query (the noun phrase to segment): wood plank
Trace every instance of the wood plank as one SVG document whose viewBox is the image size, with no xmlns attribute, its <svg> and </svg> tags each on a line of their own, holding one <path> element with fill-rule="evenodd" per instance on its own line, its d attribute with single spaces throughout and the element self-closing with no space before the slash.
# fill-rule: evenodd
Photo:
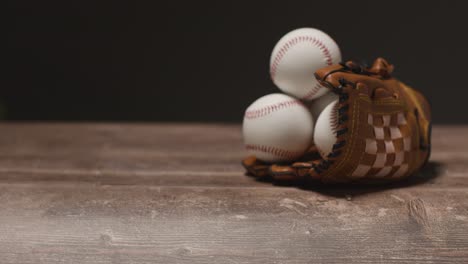
<svg viewBox="0 0 468 264">
<path fill-rule="evenodd" d="M 432 161 L 426 169 L 407 182 L 383 186 L 310 186 L 306 188 L 295 186 L 277 186 L 246 177 L 238 161 L 244 156 L 239 125 L 165 124 L 43 124 L 18 123 L 0 125 L 0 247 L 0 263 L 290 263 L 464 263 L 468 258 L 468 156 L 467 127 L 434 127 Z"/>
<path fill-rule="evenodd" d="M 288 187 L 255 188 L 213 187 L 98 186 L 93 184 L 26 184 L 0 184 L 0 257 L 3 263 L 188 263 L 462 263 L 468 259 L 468 194 L 467 188 L 445 190 L 412 188 L 388 190 L 375 193 L 356 194 L 349 199 L 325 192 L 319 193 Z"/>
<path fill-rule="evenodd" d="M 2 124 L 0 128 L 3 136 L 0 140 L 1 151 L 0 156 L 3 168 L 22 168 L 26 169 L 41 168 L 58 170 L 63 169 L 89 170 L 110 168 L 115 171 L 128 169 L 154 171 L 181 169 L 188 171 L 205 171 L 207 167 L 211 171 L 231 171 L 238 170 L 242 151 L 242 146 L 240 138 L 240 130 L 239 126 L 213 125 L 113 125 L 54 125 Z"/>
<path fill-rule="evenodd" d="M 244 176 L 244 171 L 240 164 L 241 158 L 245 155 L 239 125 L 167 124 L 53 124 L 9 123 L 0 125 L 1 136 L 0 141 L 0 182 L 48 181 L 75 182 L 79 181 L 123 185 L 194 186 L 245 186 L 270 187 L 268 183 L 258 182 Z M 433 147 L 432 162 L 413 183 L 430 182 L 423 188 L 468 186 L 468 145 L 468 141 L 464 140 L 468 132 L 468 127 L 446 126 L 435 126 L 433 136 Z"/>
</svg>

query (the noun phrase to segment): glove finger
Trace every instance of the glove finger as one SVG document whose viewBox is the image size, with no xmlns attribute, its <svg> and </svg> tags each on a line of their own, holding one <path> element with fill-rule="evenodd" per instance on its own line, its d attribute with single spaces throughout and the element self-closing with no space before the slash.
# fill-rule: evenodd
<svg viewBox="0 0 468 264">
<path fill-rule="evenodd" d="M 296 170 L 290 166 L 289 166 L 272 165 L 269 170 L 269 174 L 276 180 L 281 181 L 289 181 L 296 180 L 303 177 L 298 176 Z"/>
<path fill-rule="evenodd" d="M 269 165 L 266 164 L 260 161 L 254 156 L 250 156 L 242 160 L 242 164 L 247 171 L 250 175 L 250 176 L 259 177 L 259 178 L 268 176 L 269 169 Z"/>
<path fill-rule="evenodd" d="M 319 164 L 321 162 L 318 160 L 312 160 L 314 161 L 303 162 L 299 162 L 293 163 L 292 167 L 294 168 L 298 176 L 300 177 L 312 179 L 320 179 L 319 175 L 315 172 L 314 167 L 314 166 Z"/>
</svg>

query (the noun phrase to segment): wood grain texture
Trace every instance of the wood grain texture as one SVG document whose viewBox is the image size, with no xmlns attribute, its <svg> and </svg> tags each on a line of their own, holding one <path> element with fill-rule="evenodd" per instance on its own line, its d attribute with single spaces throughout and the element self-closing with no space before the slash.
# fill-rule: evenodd
<svg viewBox="0 0 468 264">
<path fill-rule="evenodd" d="M 14 123 L 0 125 L 0 263 L 468 263 L 468 145 L 468 127 L 435 127 L 433 135 L 433 153 L 429 167 L 409 181 L 389 186 L 311 186 L 304 188 L 297 186 L 280 186 L 246 177 L 239 161 L 243 156 L 240 127 L 235 125 L 170 124 L 49 124 Z"/>
</svg>

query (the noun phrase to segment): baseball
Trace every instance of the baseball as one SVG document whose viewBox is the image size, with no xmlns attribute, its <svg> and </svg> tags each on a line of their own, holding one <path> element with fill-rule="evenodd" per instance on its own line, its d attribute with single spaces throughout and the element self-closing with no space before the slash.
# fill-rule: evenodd
<svg viewBox="0 0 468 264">
<path fill-rule="evenodd" d="M 312 102 L 307 102 L 307 106 L 308 106 L 314 120 L 317 120 L 320 114 L 325 108 L 328 105 L 332 102 L 338 99 L 338 95 L 332 92 L 328 92 L 326 93 L 320 97 L 311 101 Z"/>
<path fill-rule="evenodd" d="M 264 96 L 258 99 L 247 108 L 243 120 L 243 134 L 245 146 L 249 154 L 254 155 L 259 159 L 266 162 L 281 162 L 294 160 L 302 156 L 307 150 L 312 140 L 313 132 L 313 119 L 307 107 L 299 100 L 284 94 L 275 93 Z"/>
<path fill-rule="evenodd" d="M 315 127 L 313 140 L 322 158 L 326 158 L 332 150 L 333 146 L 337 140 L 337 136 L 336 134 L 338 126 L 338 100 L 334 100 L 334 101 L 327 105 L 320 114 L 317 120 Z"/>
<path fill-rule="evenodd" d="M 281 89 L 282 91 L 299 99 L 308 101 L 317 98 L 326 93 L 327 89 L 318 83 L 314 75 L 315 71 L 321 68 L 341 62 L 341 54 L 338 46 L 332 38 L 325 33 L 317 29 L 311 28 L 301 28 L 292 31 L 281 38 L 274 48 L 270 60 L 270 74 L 271 78 L 277 87 Z"/>
</svg>

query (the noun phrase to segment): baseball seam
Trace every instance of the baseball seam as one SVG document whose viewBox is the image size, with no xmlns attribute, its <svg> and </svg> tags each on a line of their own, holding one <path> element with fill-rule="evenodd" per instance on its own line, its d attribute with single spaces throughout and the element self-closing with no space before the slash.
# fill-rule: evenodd
<svg viewBox="0 0 468 264">
<path fill-rule="evenodd" d="M 335 135 L 335 137 L 338 129 L 339 124 L 338 123 L 338 118 L 339 104 L 337 101 L 333 106 L 331 111 L 330 122 L 331 127 L 332 131 Z"/>
<path fill-rule="evenodd" d="M 312 99 L 321 88 L 323 88 L 318 82 L 306 95 L 301 98 L 301 100 L 307 100 L 305 101 Z"/>
<path fill-rule="evenodd" d="M 338 123 L 338 112 L 339 104 L 337 101 L 333 106 L 330 113 L 330 124 L 331 130 L 333 135 L 337 138 L 337 132 L 339 124 Z M 328 154 L 319 149 L 319 151 L 322 156 L 322 157 L 326 157 L 327 155 L 331 153 L 331 152 L 329 153 Z M 333 145 L 332 147 L 332 151 L 333 151 Z"/>
<path fill-rule="evenodd" d="M 283 45 L 277 53 L 274 59 L 270 68 L 270 73 L 272 80 L 275 80 L 276 71 L 281 61 L 288 51 L 298 43 L 307 42 L 311 43 L 319 48 L 322 52 L 326 59 L 326 63 L 331 66 L 333 62 L 330 50 L 322 41 L 315 37 L 309 36 L 298 36 L 293 38 Z"/>
<path fill-rule="evenodd" d="M 270 105 L 265 106 L 261 108 L 252 110 L 249 110 L 245 112 L 244 118 L 249 119 L 253 119 L 265 116 L 270 114 L 276 111 L 296 105 L 302 105 L 301 101 L 295 100 L 289 100 L 291 101 L 286 101 Z"/>
<path fill-rule="evenodd" d="M 253 144 L 246 144 L 245 147 L 248 150 L 254 151 L 258 151 L 271 154 L 276 156 L 290 160 L 294 159 L 303 154 L 302 152 L 297 152 L 285 150 L 283 149 L 270 146 L 259 145 Z"/>
</svg>

